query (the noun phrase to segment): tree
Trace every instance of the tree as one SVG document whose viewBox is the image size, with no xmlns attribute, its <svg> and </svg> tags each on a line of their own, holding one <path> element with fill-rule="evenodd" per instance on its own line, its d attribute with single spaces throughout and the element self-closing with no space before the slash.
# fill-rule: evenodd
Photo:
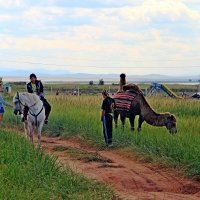
<svg viewBox="0 0 200 200">
<path fill-rule="evenodd" d="M 102 79 L 99 80 L 99 85 L 104 85 L 104 80 Z"/>
<path fill-rule="evenodd" d="M 89 85 L 94 85 L 94 81 L 90 80 L 92 81 L 89 81 Z"/>
</svg>

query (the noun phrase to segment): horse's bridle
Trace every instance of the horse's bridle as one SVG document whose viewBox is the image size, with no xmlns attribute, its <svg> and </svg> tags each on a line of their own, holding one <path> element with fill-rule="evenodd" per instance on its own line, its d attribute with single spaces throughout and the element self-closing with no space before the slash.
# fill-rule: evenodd
<svg viewBox="0 0 200 200">
<path fill-rule="evenodd" d="M 30 106 L 25 105 L 21 102 L 19 94 L 19 92 L 17 92 L 17 98 L 20 108 L 20 113 L 21 111 L 21 105 L 24 107 L 28 107 L 29 110 L 30 108 L 35 106 L 37 103 L 37 102 Z"/>
<path fill-rule="evenodd" d="M 37 117 L 40 115 L 44 108 L 44 106 L 42 106 L 42 107 L 38 114 L 37 114 L 30 112 L 30 108 L 35 106 L 37 103 L 37 102 L 30 106 L 27 106 L 22 103 L 20 99 L 19 92 L 17 92 L 17 98 L 20 108 L 20 112 L 19 110 L 20 114 L 22 114 L 24 113 L 21 113 L 21 109 L 22 111 L 21 106 L 26 107 L 28 108 L 28 112 L 34 117 L 35 117 L 36 127 L 37 125 Z"/>
</svg>

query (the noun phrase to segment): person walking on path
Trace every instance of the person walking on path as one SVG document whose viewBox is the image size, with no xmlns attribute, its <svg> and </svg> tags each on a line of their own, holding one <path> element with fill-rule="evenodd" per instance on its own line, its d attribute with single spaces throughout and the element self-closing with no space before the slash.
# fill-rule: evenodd
<svg viewBox="0 0 200 200">
<path fill-rule="evenodd" d="M 113 100 L 109 95 L 107 91 L 103 91 L 102 94 L 103 98 L 104 98 L 101 109 L 102 109 L 101 118 L 101 120 L 103 124 L 103 132 L 106 145 L 108 145 L 112 144 L 112 140 L 113 122 L 113 114 L 115 106 L 114 98 Z"/>
</svg>

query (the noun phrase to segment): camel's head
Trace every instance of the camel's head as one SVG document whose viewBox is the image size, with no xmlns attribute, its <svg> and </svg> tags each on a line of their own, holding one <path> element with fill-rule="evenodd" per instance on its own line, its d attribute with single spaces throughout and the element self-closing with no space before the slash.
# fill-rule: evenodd
<svg viewBox="0 0 200 200">
<path fill-rule="evenodd" d="M 122 73 L 121 75 L 120 73 L 120 83 L 121 85 L 125 85 L 126 83 L 126 74 Z"/>
<path fill-rule="evenodd" d="M 177 133 L 176 123 L 176 119 L 174 115 L 170 114 L 168 114 L 166 115 L 165 124 L 166 128 L 168 129 L 170 134 L 174 134 Z"/>
</svg>

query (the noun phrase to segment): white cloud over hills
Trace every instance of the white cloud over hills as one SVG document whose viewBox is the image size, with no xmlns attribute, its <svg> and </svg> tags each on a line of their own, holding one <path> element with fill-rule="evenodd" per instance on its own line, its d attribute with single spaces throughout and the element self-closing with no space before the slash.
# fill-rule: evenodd
<svg viewBox="0 0 200 200">
<path fill-rule="evenodd" d="M 54 70 L 66 70 L 74 72 L 107 73 L 116 73 L 125 72 L 131 74 L 152 74 L 150 73 L 185 75 L 189 74 L 193 75 L 200 74 L 200 61 L 199 57 L 200 45 L 200 10 L 195 8 L 200 7 L 200 1 L 162 0 L 130 1 L 132 0 L 97 0 L 75 1 L 54 0 L 48 1 L 33 1 L 9 0 L 5 2 L 0 0 L 0 26 L 1 30 L 0 37 L 0 66 L 13 69 L 24 69 L 37 67 L 46 68 Z"/>
</svg>

